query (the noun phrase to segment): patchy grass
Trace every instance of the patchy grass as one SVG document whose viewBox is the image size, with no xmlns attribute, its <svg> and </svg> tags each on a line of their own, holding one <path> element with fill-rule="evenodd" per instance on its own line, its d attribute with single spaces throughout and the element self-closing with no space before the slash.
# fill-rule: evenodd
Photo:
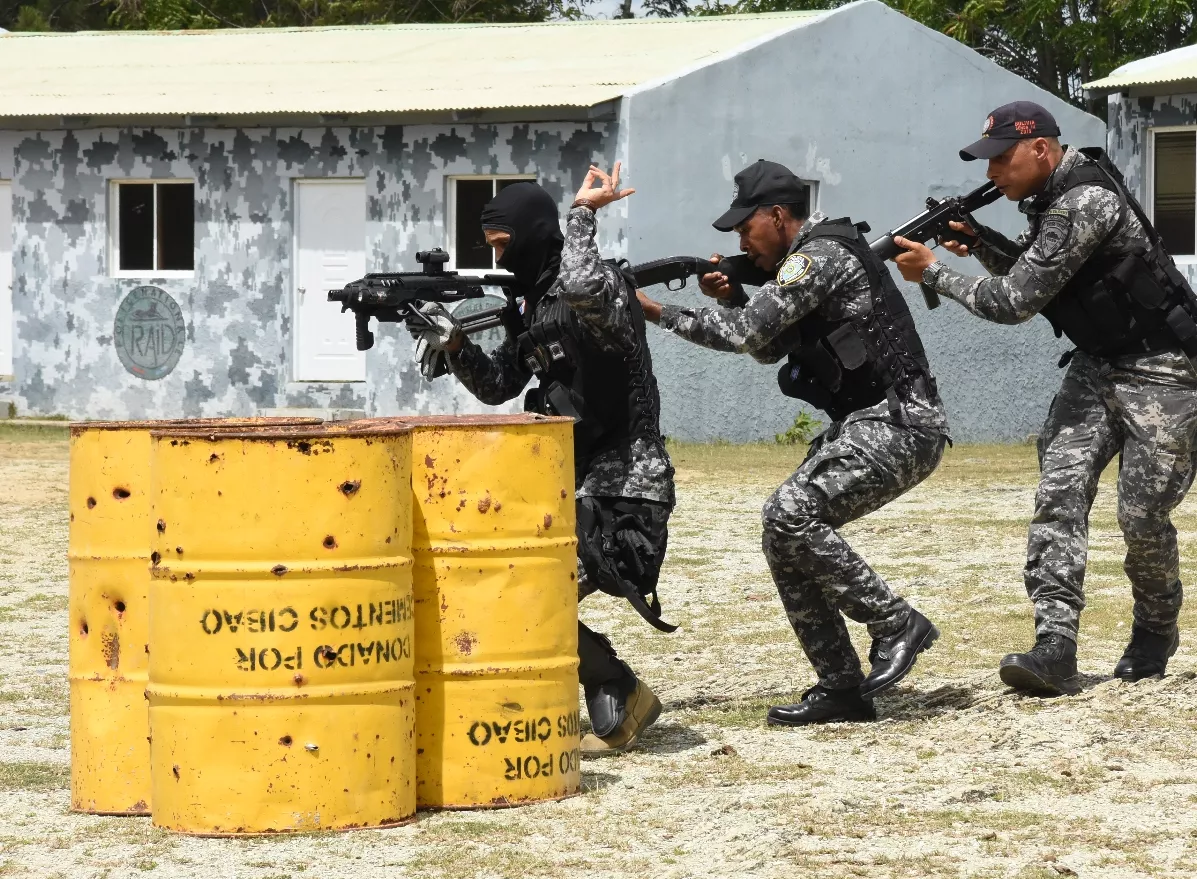
<svg viewBox="0 0 1197 879">
<path fill-rule="evenodd" d="M 678 503 L 660 589 L 666 618 L 683 626 L 669 637 L 651 630 L 627 607 L 600 595 L 587 599 L 581 612 L 660 695 L 666 711 L 633 754 L 583 764 L 583 794 L 568 800 L 494 812 L 422 814 L 415 823 L 394 830 L 225 840 L 194 839 L 156 830 L 148 820 L 72 815 L 62 757 L 67 746 L 66 434 L 13 437 L 0 421 L 0 635 L 9 649 L 0 655 L 0 821 L 0 876 L 235 876 L 247 879 L 345 875 L 482 879 L 583 874 L 599 877 L 902 877 L 1190 877 L 1197 874 L 1197 665 L 1189 611 L 1182 616 L 1183 643 L 1167 679 L 1126 686 L 1108 678 L 1129 633 L 1130 595 L 1121 567 L 1122 541 L 1116 529 L 1112 471 L 1105 476 L 1092 518 L 1088 596 L 1079 652 L 1087 688 L 1079 696 L 1044 701 L 1007 692 L 994 672 L 1002 654 L 1032 643 L 1031 612 L 1021 580 L 1036 474 L 1033 446 L 957 446 L 932 478 L 885 509 L 845 528 L 846 536 L 890 583 L 939 624 L 943 636 L 902 685 L 878 699 L 880 722 L 792 730 L 766 727 L 767 707 L 795 701 L 814 679 L 788 625 L 760 552 L 760 506 L 803 459 L 802 447 L 669 444 L 678 472 Z M 1188 501 L 1176 513 L 1185 579 L 1193 581 L 1197 534 L 1197 506 Z M 849 627 L 862 656 L 869 646 L 860 625 Z"/>
</svg>

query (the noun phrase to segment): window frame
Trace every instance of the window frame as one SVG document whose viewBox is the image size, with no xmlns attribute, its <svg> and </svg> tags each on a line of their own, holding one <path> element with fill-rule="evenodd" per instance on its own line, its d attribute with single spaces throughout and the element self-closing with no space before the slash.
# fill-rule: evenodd
<svg viewBox="0 0 1197 879">
<path fill-rule="evenodd" d="M 446 176 L 445 248 L 449 255 L 448 270 L 457 271 L 466 276 L 480 276 L 502 270 L 501 268 L 495 267 L 488 269 L 457 269 L 456 215 L 457 211 L 456 198 L 458 180 L 488 180 L 493 181 L 504 180 L 537 182 L 538 178 L 536 174 L 455 174 Z M 492 185 L 492 199 L 494 190 Z"/>
<path fill-rule="evenodd" d="M 195 204 L 194 189 L 197 181 L 193 178 L 155 178 L 111 178 L 108 182 L 108 237 L 109 277 L 131 279 L 188 279 L 196 277 L 195 258 L 196 237 L 194 232 L 195 222 L 193 212 L 193 267 L 189 269 L 120 269 L 120 229 L 119 186 L 133 184 L 191 184 L 193 188 L 193 209 Z M 153 225 L 155 231 L 153 241 L 153 260 L 156 266 L 158 260 L 157 209 L 158 195 L 155 187 L 153 202 L 155 213 Z"/>
<path fill-rule="evenodd" d="M 1148 141 L 1144 182 L 1145 212 L 1154 226 L 1155 220 L 1154 212 L 1155 204 L 1156 135 L 1186 132 L 1192 134 L 1197 141 L 1197 125 L 1181 125 L 1179 126 L 1152 126 L 1147 129 Z M 1178 265 L 1197 265 L 1197 204 L 1195 207 L 1194 254 L 1170 255 Z"/>
</svg>

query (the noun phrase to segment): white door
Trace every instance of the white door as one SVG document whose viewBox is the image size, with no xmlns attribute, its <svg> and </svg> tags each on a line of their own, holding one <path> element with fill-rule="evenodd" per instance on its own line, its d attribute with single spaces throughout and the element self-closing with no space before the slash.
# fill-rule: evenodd
<svg viewBox="0 0 1197 879">
<path fill-rule="evenodd" d="M 14 335 L 12 289 L 13 285 L 13 239 L 11 182 L 0 182 L 0 376 L 11 376 L 14 370 L 13 361 Z"/>
<path fill-rule="evenodd" d="M 352 312 L 340 313 L 341 304 L 328 302 L 327 293 L 363 276 L 365 272 L 365 184 L 363 180 L 308 180 L 296 182 L 296 251 L 294 281 L 294 295 L 296 322 L 295 381 L 364 381 L 366 377 L 365 352 L 356 351 L 354 317 Z"/>
</svg>

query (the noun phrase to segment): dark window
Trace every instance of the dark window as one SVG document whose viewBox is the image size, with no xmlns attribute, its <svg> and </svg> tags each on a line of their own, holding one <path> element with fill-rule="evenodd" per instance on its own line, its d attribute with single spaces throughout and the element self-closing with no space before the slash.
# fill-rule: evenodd
<svg viewBox="0 0 1197 879">
<path fill-rule="evenodd" d="M 455 265 L 457 269 L 491 270 L 495 268 L 493 250 L 486 243 L 481 224 L 482 209 L 501 190 L 512 183 L 520 182 L 520 178 L 494 179 L 481 179 L 459 178 L 453 181 L 454 195 L 454 233 Z"/>
<path fill-rule="evenodd" d="M 1197 138 L 1192 131 L 1182 132 L 1164 132 L 1155 134 L 1154 224 L 1169 252 L 1174 255 L 1193 255 L 1195 251 L 1195 211 L 1197 196 Z"/>
<path fill-rule="evenodd" d="M 119 183 L 116 188 L 118 223 L 118 271 L 179 271 L 192 270 L 194 266 L 194 183 Z"/>
<path fill-rule="evenodd" d="M 154 268 L 154 184 L 122 184 L 117 188 L 119 215 L 119 249 L 121 270 L 150 270 Z"/>
</svg>

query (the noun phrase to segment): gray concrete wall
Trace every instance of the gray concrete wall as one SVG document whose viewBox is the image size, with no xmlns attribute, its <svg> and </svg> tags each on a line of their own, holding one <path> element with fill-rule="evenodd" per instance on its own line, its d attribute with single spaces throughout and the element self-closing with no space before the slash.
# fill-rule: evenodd
<svg viewBox="0 0 1197 879">
<path fill-rule="evenodd" d="M 868 220 L 877 235 L 919 211 L 926 196 L 963 192 L 984 182 L 984 163 L 962 163 L 957 149 L 977 138 L 988 111 L 1016 98 L 1037 100 L 1057 115 L 1066 141 L 1083 146 L 1105 142 L 1104 125 L 953 41 L 873 1 L 850 5 L 742 54 L 627 98 L 629 181 L 639 190 L 630 209 L 628 254 L 635 261 L 675 253 L 735 252 L 736 236 L 717 232 L 708 225 L 730 202 L 732 174 L 759 157 L 777 160 L 819 185 L 819 208 L 832 216 L 850 214 L 857 220 Z M 930 313 L 912 285 L 906 291 L 947 403 L 955 437 L 968 440 L 1018 440 L 1038 430 L 1061 376 L 1055 365 L 1063 346 L 1040 317 L 1020 327 L 1004 327 L 974 319 L 951 301 Z M 775 386 L 776 367 L 761 366 L 747 357 L 708 352 L 654 329 L 651 340 L 662 391 L 666 432 L 683 438 L 765 438 L 788 426 L 801 403 L 783 397 Z M 1010 235 L 1023 226 L 1014 205 L 1002 202 L 985 209 L 980 219 Z M 967 272 L 984 273 L 978 263 L 947 257 Z M 668 300 L 698 302 L 694 288 Z"/>
<path fill-rule="evenodd" d="M 298 383 L 290 381 L 292 180 L 309 177 L 366 177 L 367 269 L 381 271 L 413 267 L 416 250 L 445 244 L 444 210 L 447 174 L 537 173 L 544 185 L 568 207 L 590 160 L 613 161 L 615 124 L 570 124 L 417 126 L 402 128 L 100 130 L 0 133 L 0 178 L 13 178 L 15 380 L 0 385 L 1 395 L 13 397 L 22 413 L 97 418 L 245 415 L 276 406 L 367 408 L 376 413 L 478 410 L 480 406 L 449 378 L 426 384 L 412 366 L 410 337 L 394 327 L 384 327 L 369 358 L 366 383 Z M 196 183 L 195 278 L 110 278 L 107 217 L 109 180 L 130 178 L 188 178 Z M 161 380 L 147 381 L 125 371 L 113 346 L 113 322 L 118 304 L 131 288 L 151 283 L 167 291 L 181 305 L 187 329 L 186 348 L 175 370 Z"/>
</svg>

